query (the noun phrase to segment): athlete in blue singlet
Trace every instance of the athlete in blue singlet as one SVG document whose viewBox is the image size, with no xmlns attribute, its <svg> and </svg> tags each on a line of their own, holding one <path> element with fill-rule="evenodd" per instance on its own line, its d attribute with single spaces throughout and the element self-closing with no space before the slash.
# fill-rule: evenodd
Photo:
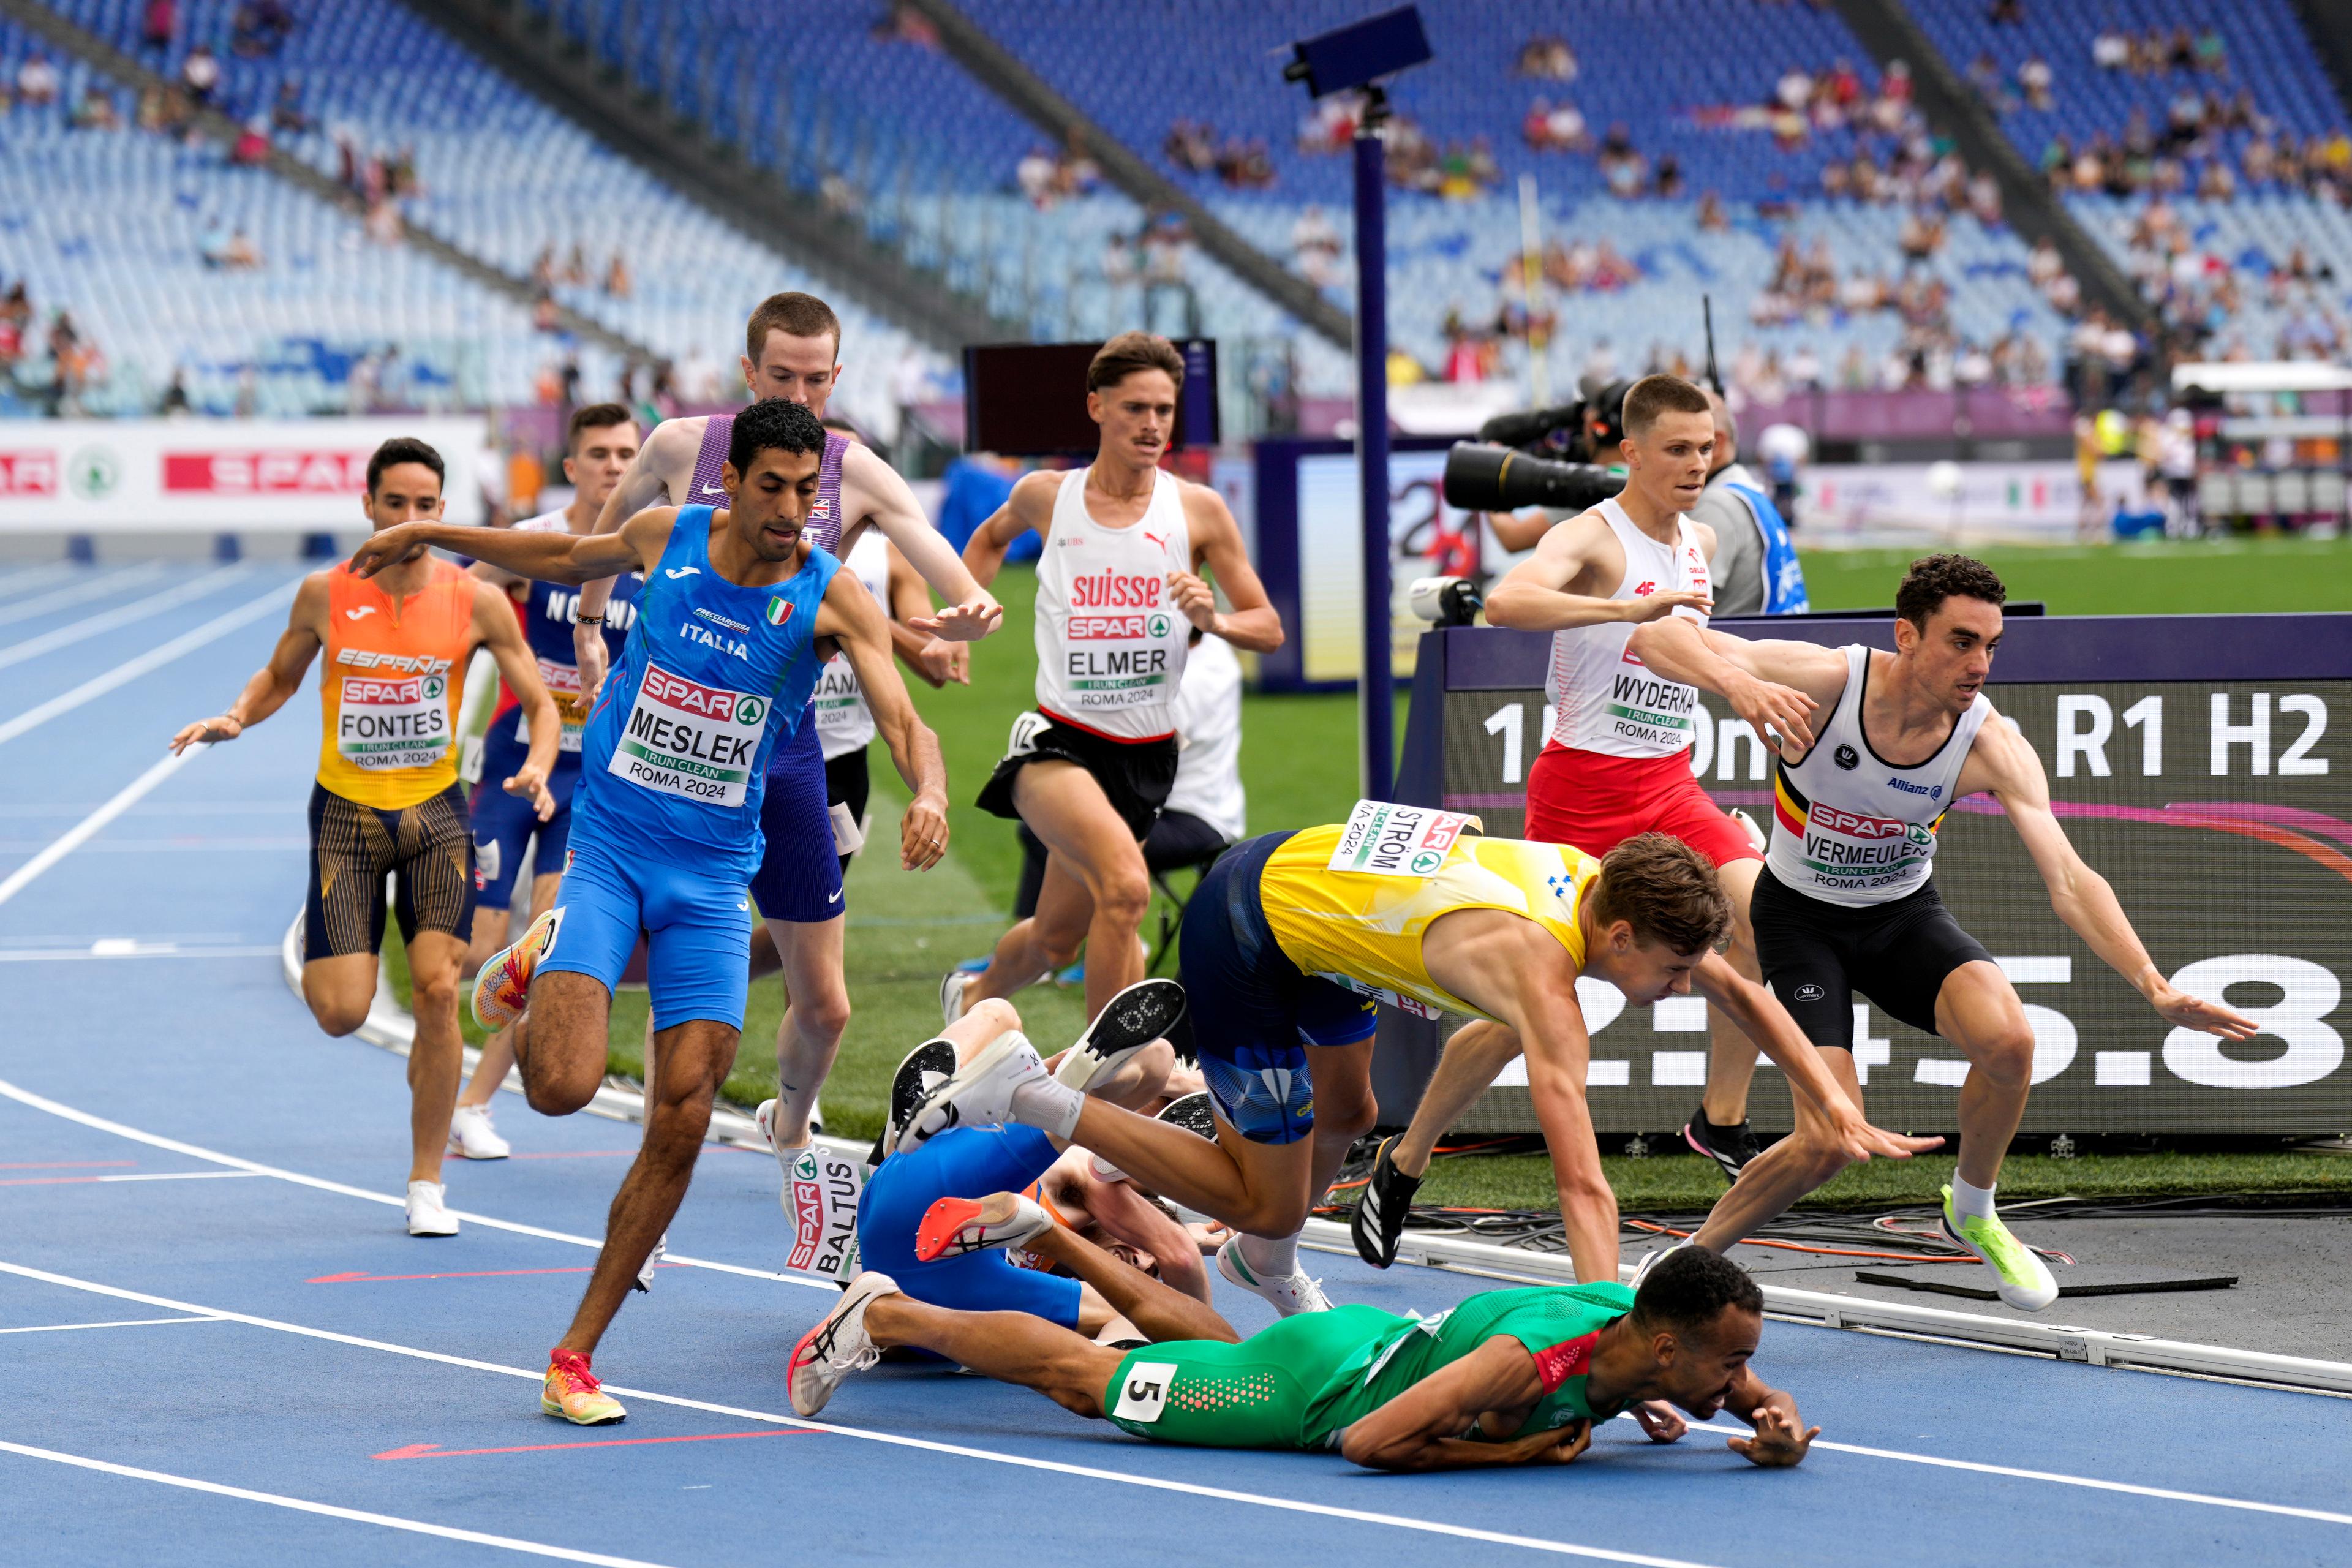
<svg viewBox="0 0 2352 1568">
<path fill-rule="evenodd" d="M 656 1050 L 643 1152 L 622 1184 L 585 1295 L 547 1371 L 541 1409 L 588 1425 L 624 1417 L 590 1373 L 590 1354 L 686 1191 L 718 1089 L 734 1062 L 745 1000 L 751 879 L 762 853 L 760 811 L 771 752 L 799 727 L 831 638 L 856 668 L 880 731 L 914 796 L 902 823 L 901 864 L 918 869 L 937 862 L 947 839 L 945 782 L 936 738 L 918 719 L 894 667 L 882 611 L 803 531 L 816 497 L 824 432 L 804 407 L 770 399 L 736 416 L 718 485 L 729 506 L 658 508 L 635 515 L 616 532 L 577 537 L 415 524 L 373 536 L 352 561 L 362 576 L 432 546 L 459 549 L 532 580 L 578 584 L 643 570 L 637 620 L 585 728 L 569 864 L 556 906 L 483 969 L 474 1001 L 478 1020 L 497 1028 L 530 1005 L 534 1027 L 520 1060 L 530 1105 L 544 1114 L 569 1114 L 592 1100 L 604 1075 L 611 991 L 640 931 L 646 934 Z"/>
</svg>

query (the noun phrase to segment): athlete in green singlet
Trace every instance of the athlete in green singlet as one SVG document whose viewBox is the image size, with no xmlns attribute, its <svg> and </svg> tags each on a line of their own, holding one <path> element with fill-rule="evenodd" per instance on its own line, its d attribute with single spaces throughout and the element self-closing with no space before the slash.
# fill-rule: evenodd
<svg viewBox="0 0 2352 1568">
<path fill-rule="evenodd" d="M 1101 1292 L 1143 1340 L 1103 1344 L 1025 1312 L 961 1312 L 911 1300 L 886 1275 L 865 1273 L 793 1350 L 787 1375 L 795 1411 L 813 1417 L 844 1378 L 892 1347 L 919 1346 L 1002 1381 L 1034 1389 L 1068 1409 L 1156 1441 L 1213 1447 L 1333 1451 L 1370 1468 L 1410 1470 L 1573 1460 L 1590 1446 L 1592 1423 L 1633 1407 L 1654 1439 L 1672 1442 L 1687 1429 L 1679 1417 L 1643 1405 L 1660 1400 L 1703 1421 L 1726 1409 L 1756 1428 L 1728 1445 L 1760 1467 L 1796 1465 L 1820 1429 L 1803 1426 L 1791 1395 L 1766 1385 L 1748 1365 L 1761 1333 L 1762 1295 L 1742 1268 L 1718 1255 L 1686 1247 L 1665 1256 L 1635 1290 L 1615 1283 L 1486 1290 L 1430 1319 L 1403 1318 L 1360 1304 L 1286 1318 L 1244 1340 L 1211 1308 L 1125 1265 L 1059 1226 L 1030 1202 L 1006 1193 L 980 1202 L 944 1199 L 925 1220 L 919 1255 L 1013 1244 L 1068 1269 Z"/>
</svg>

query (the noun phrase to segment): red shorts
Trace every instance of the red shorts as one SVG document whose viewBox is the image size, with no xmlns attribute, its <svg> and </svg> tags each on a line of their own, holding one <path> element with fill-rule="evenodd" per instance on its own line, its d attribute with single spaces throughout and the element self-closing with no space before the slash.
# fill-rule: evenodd
<svg viewBox="0 0 2352 1568">
<path fill-rule="evenodd" d="M 1656 830 L 1674 836 L 1719 867 L 1736 860 L 1763 858 L 1744 830 L 1708 797 L 1691 771 L 1686 753 L 1648 758 L 1627 758 L 1547 744 L 1531 767 L 1528 783 L 1525 835 L 1530 840 L 1570 845 L 1597 858 L 1604 855 L 1625 838 Z"/>
</svg>

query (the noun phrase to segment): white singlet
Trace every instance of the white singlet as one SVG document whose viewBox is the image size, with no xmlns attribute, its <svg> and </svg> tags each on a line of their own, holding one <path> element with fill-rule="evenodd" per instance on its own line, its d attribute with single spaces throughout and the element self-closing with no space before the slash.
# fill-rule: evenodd
<svg viewBox="0 0 2352 1568">
<path fill-rule="evenodd" d="M 828 762 L 852 752 L 866 749 L 877 731 L 853 668 L 845 655 L 835 654 L 823 668 L 813 696 L 824 759 Z M 844 569 L 856 576 L 888 614 L 888 542 L 877 527 L 862 530 L 843 563 Z"/>
<path fill-rule="evenodd" d="M 1125 742 L 1165 739 L 1174 731 L 1172 710 L 1187 656 L 1191 623 L 1175 607 L 1166 581 L 1169 572 L 1192 570 L 1192 557 L 1179 479 L 1156 470 L 1154 492 L 1140 521 L 1125 528 L 1106 528 L 1090 518 L 1083 500 L 1088 468 L 1063 477 L 1038 568 L 1034 616 L 1037 709 L 1046 717 Z"/>
<path fill-rule="evenodd" d="M 1233 842 L 1245 836 L 1246 799 L 1239 771 L 1243 670 L 1234 650 L 1223 638 L 1210 636 L 1190 650 L 1173 713 L 1181 743 L 1176 775 L 1162 812 L 1182 812 L 1209 823 Z"/>
<path fill-rule="evenodd" d="M 1925 884 L 1930 875 L 1939 824 L 1948 808 L 1975 736 L 1993 710 L 1980 690 L 1937 752 L 1916 765 L 1902 768 L 1884 762 L 1871 749 L 1861 722 L 1872 650 L 1854 644 L 1843 648 L 1849 674 L 1832 714 L 1818 730 L 1814 745 L 1797 764 L 1776 759 L 1774 823 L 1767 856 L 1768 869 L 1782 885 L 1812 898 L 1848 908 L 1896 900 Z"/>
<path fill-rule="evenodd" d="M 1699 696 L 1695 687 L 1653 676 L 1629 648 L 1632 623 L 1610 622 L 1556 631 L 1545 690 L 1551 709 L 1548 740 L 1567 748 L 1621 757 L 1643 758 L 1678 754 L 1691 744 Z M 1606 598 L 1630 600 L 1666 591 L 1711 592 L 1711 581 L 1705 555 L 1687 517 L 1676 514 L 1677 545 L 1664 544 L 1637 528 L 1614 497 L 1596 509 L 1616 536 L 1625 559 L 1624 578 Z M 1678 608 L 1674 614 L 1705 626 L 1708 617 L 1692 608 Z"/>
</svg>

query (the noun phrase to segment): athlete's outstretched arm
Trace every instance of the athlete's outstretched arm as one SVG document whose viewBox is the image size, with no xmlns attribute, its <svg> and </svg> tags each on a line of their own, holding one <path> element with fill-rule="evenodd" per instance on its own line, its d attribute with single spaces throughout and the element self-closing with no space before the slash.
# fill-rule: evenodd
<svg viewBox="0 0 2352 1568">
<path fill-rule="evenodd" d="M 1784 744 L 1806 751 L 1814 743 L 1810 717 L 1817 707 L 1833 707 L 1846 679 L 1845 657 L 1837 649 L 1789 640 L 1751 640 L 1707 629 L 1681 618 L 1667 618 L 1636 628 L 1628 650 L 1658 676 L 1693 685 L 1722 696 L 1759 735 L 1777 734 Z"/>
<path fill-rule="evenodd" d="M 1742 977 L 1719 953 L 1708 952 L 1692 973 L 1692 985 L 1722 1010 L 1785 1074 L 1792 1089 L 1816 1104 L 1832 1125 L 1848 1161 L 1865 1161 L 1873 1157 L 1906 1158 L 1942 1146 L 1941 1137 L 1915 1137 L 1888 1132 L 1869 1124 L 1829 1071 L 1817 1050 L 1777 999 L 1761 986 Z"/>
<path fill-rule="evenodd" d="M 828 586 L 815 621 L 814 635 L 835 637 L 857 678 L 877 726 L 913 797 L 901 820 L 902 868 L 926 870 L 943 856 L 949 834 L 944 766 L 937 737 L 920 720 L 893 662 L 887 617 L 861 582 L 846 572 L 836 572 Z"/>
<path fill-rule="evenodd" d="M 1192 543 L 1194 569 L 1204 563 L 1234 608 L 1228 615 L 1217 612 L 1214 591 L 1193 570 L 1170 573 L 1171 590 L 1179 611 L 1205 634 L 1219 636 L 1235 647 L 1265 654 L 1281 647 L 1285 637 L 1278 613 L 1272 605 L 1246 554 L 1239 531 L 1222 496 L 1206 487 L 1187 484 L 1182 490 L 1182 500 Z"/>
<path fill-rule="evenodd" d="M 237 699 L 221 714 L 184 726 L 171 740 L 170 748 L 176 755 L 196 742 L 217 742 L 236 739 L 246 726 L 266 720 L 297 692 L 310 666 L 322 647 L 322 633 L 329 609 L 329 582 L 325 573 L 313 573 L 305 577 L 289 615 L 289 620 L 267 663 L 249 679 Z"/>
<path fill-rule="evenodd" d="M 561 731 L 560 717 L 553 700 L 539 676 L 536 659 L 529 647 L 509 596 L 503 589 L 485 581 L 475 585 L 475 620 L 482 646 L 490 652 L 499 672 L 524 710 L 530 741 L 524 763 L 500 784 L 507 793 L 530 798 L 538 820 L 544 823 L 552 817 L 557 804 L 546 783 L 557 758 Z"/>
<path fill-rule="evenodd" d="M 1754 1437 L 1732 1436 L 1727 1446 L 1761 1468 L 1789 1468 L 1800 1463 L 1821 1431 L 1820 1426 L 1806 1427 L 1791 1394 L 1766 1384 L 1748 1366 L 1744 1366 L 1725 1402 L 1726 1409 L 1755 1428 Z"/>
<path fill-rule="evenodd" d="M 843 453 L 844 489 L 854 487 L 868 501 L 865 518 L 879 529 L 919 575 L 950 601 L 936 616 L 926 613 L 909 625 L 951 641 L 971 641 L 987 636 L 1002 624 L 1002 608 L 929 521 L 905 479 L 870 449 L 853 441 Z"/>
<path fill-rule="evenodd" d="M 1403 1391 L 1348 1427 L 1341 1437 L 1341 1452 L 1349 1461 L 1368 1468 L 1397 1471 L 1417 1471 L 1533 1462 L 1562 1464 L 1574 1460 L 1590 1445 L 1590 1422 L 1579 1420 L 1559 1427 L 1522 1434 L 1507 1441 L 1474 1441 L 1462 1436 L 1488 1413 L 1531 1409 L 1545 1393 L 1532 1356 L 1516 1339 L 1499 1335 Z"/>
<path fill-rule="evenodd" d="M 983 586 L 992 584 L 1001 571 L 1009 548 L 1024 533 L 1034 530 L 1045 537 L 1049 528 L 1053 508 L 1065 475 L 1058 472 L 1037 471 L 1023 476 L 1015 483 L 1005 503 L 973 532 L 963 550 L 962 559 L 974 579 Z"/>
<path fill-rule="evenodd" d="M 633 517 L 618 533 L 522 532 L 437 522 L 410 522 L 380 531 L 363 540 L 350 561 L 353 574 L 367 578 L 423 549 L 436 547 L 469 554 L 527 578 L 581 585 L 626 571 L 648 569 L 658 560 L 677 512 L 677 508 L 662 508 Z"/>
<path fill-rule="evenodd" d="M 1703 613 L 1712 605 L 1706 595 L 1687 591 L 1663 592 L 1624 600 L 1570 591 L 1587 577 L 1596 556 L 1621 550 L 1597 511 L 1588 511 L 1549 529 L 1537 542 L 1534 555 L 1514 567 L 1486 597 L 1485 613 L 1490 625 L 1529 630 L 1554 631 L 1600 624 L 1648 621 L 1684 609 Z"/>
<path fill-rule="evenodd" d="M 2169 1024 L 2236 1040 L 2250 1038 L 2259 1031 L 2253 1021 L 2222 1005 L 2192 995 L 2174 986 L 2150 959 L 2106 879 L 2081 859 L 2052 808 L 2046 773 L 2032 745 L 1996 714 L 1988 718 L 1979 731 L 1954 792 L 1955 796 L 1988 790 L 1995 795 L 2024 844 L 2050 893 L 2053 910 L 2100 958 L 2135 987 Z"/>
</svg>

